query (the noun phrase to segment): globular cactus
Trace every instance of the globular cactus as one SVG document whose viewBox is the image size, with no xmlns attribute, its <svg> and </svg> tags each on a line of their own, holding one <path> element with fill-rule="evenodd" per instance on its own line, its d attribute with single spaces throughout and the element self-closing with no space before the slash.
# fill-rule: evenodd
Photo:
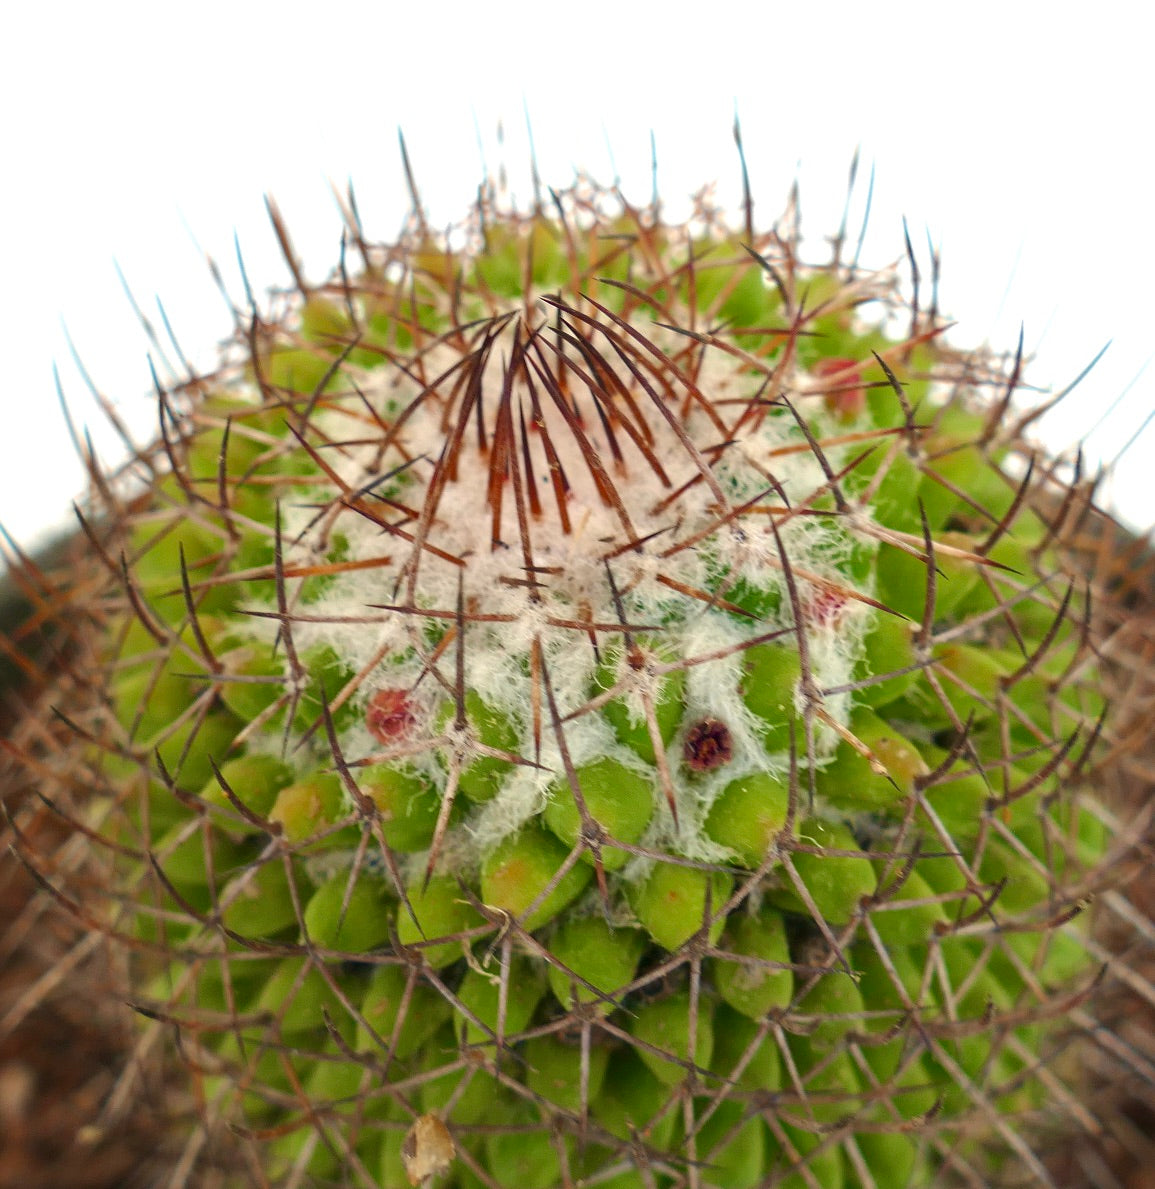
<svg viewBox="0 0 1155 1189">
<path fill-rule="evenodd" d="M 703 203 L 684 227 L 584 183 L 529 214 L 502 208 L 486 190 L 469 223 L 446 239 L 416 219 L 398 244 L 369 246 L 354 218 L 340 272 L 323 285 L 299 284 L 271 317 L 249 310 L 220 369 L 160 393 L 161 440 L 97 483 L 83 515 L 89 558 L 58 598 L 68 637 L 53 700 L 70 737 L 64 750 L 22 758 L 104 866 L 104 888 L 56 892 L 129 950 L 130 992 L 151 1039 L 175 1036 L 197 1110 L 180 1171 L 214 1160 L 228 1184 L 502 1187 L 891 1187 L 1047 1175 L 1036 1137 L 1080 1107 L 1072 1036 L 1091 1031 L 1103 953 L 1083 910 L 1122 851 L 1090 778 L 1110 729 L 1088 585 L 1071 553 L 1086 494 L 1025 444 L 1014 396 L 1020 364 L 952 349 L 934 305 L 843 259 L 807 266 L 791 228 L 734 231 Z"/>
</svg>

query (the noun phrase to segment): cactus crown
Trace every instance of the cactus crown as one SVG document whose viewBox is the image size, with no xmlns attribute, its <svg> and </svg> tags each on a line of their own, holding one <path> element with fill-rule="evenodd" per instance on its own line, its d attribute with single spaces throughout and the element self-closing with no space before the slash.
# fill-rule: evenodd
<svg viewBox="0 0 1155 1189">
<path fill-rule="evenodd" d="M 203 1132 L 231 1119 L 274 1179 L 392 1185 L 438 1175 L 457 1185 L 905 1185 L 939 1167 L 979 1176 L 1009 1153 L 1035 1173 L 1042 1169 L 1019 1125 L 1041 1109 L 1061 1011 L 1077 1013 L 1093 975 L 1079 906 L 1099 881 L 1108 850 L 1103 811 L 1085 781 L 1103 702 L 1086 598 L 1062 549 L 1080 499 L 1025 448 L 1009 413 L 1020 364 L 947 349 L 936 309 L 900 300 L 896 279 L 843 262 L 805 266 L 788 218 L 772 233 L 736 235 L 702 202 L 691 225 L 675 228 L 584 183 L 528 216 L 498 208 L 487 193 L 465 229 L 439 239 L 417 218 L 399 245 L 371 248 L 354 218 L 342 272 L 319 288 L 300 281 L 282 316 L 244 320 L 238 362 L 161 395 L 163 439 L 118 477 L 100 479 L 87 531 L 107 575 L 84 595 L 70 719 L 84 744 L 84 829 L 107 849 L 117 888 L 105 927 L 131 938 L 149 1012 L 195 1049 Z"/>
<path fill-rule="evenodd" d="M 722 784 L 753 771 L 786 772 L 786 746 L 767 754 L 758 717 L 741 702 L 741 655 L 752 643 L 791 634 L 795 600 L 807 618 L 809 684 L 822 694 L 822 715 L 805 714 L 820 752 L 829 752 L 853 700 L 848 690 L 874 610 L 868 560 L 882 535 L 865 498 L 852 510 L 832 476 L 896 444 L 896 437 L 844 415 L 843 405 L 862 398 L 861 356 L 836 376 L 808 374 L 804 336 L 818 323 L 854 342 L 855 306 L 886 294 L 874 277 L 834 290 L 825 274 L 776 292 L 768 272 L 733 239 L 675 234 L 628 213 L 608 229 L 573 199 L 565 225 L 507 215 L 487 231 L 475 228 L 479 256 L 473 276 L 462 276 L 464 258 L 425 248 L 375 301 L 402 311 L 414 294 L 426 325 L 405 367 L 389 366 L 390 348 L 357 347 L 368 369 L 352 393 L 343 374 L 334 377 L 290 446 L 315 460 L 321 484 L 281 503 L 279 588 L 272 570 L 251 580 L 245 594 L 269 610 L 246 626 L 271 647 L 288 631 L 299 653 L 316 649 L 339 658 L 351 680 L 328 691 L 338 706 L 357 707 L 340 739 L 350 759 L 403 757 L 446 796 L 453 797 L 451 757 L 488 744 L 469 729 L 468 699 L 510 733 L 503 750 L 518 757 L 456 838 L 455 858 L 472 863 L 542 810 L 560 773 L 602 757 L 637 768 L 646 764 L 599 711 L 613 699 L 636 734 L 670 736 L 651 708 L 672 681 L 680 688 L 682 723 L 724 722 L 733 754 L 727 764 L 687 782 L 670 763 L 658 766 L 663 795 L 646 846 L 714 862 L 726 856 L 701 825 Z M 355 329 L 334 296 L 311 295 L 303 312 L 307 337 L 341 347 Z M 363 709 L 401 697 L 416 730 L 392 740 Z M 416 725 L 429 722 L 443 741 L 417 746 Z M 333 559 L 322 589 L 310 569 Z M 328 360 L 313 354 L 306 389 Z M 855 584 L 846 574 L 853 558 L 862 577 Z M 269 731 L 265 744 L 280 749 L 284 739 Z"/>
</svg>

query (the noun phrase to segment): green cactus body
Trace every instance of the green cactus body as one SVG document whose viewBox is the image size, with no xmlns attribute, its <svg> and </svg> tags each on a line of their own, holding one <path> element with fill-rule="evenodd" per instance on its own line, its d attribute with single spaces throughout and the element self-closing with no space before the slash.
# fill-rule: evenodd
<svg viewBox="0 0 1155 1189">
<path fill-rule="evenodd" d="M 268 1173 L 345 1185 L 351 1159 L 399 1185 L 411 1121 L 436 1114 L 459 1152 L 439 1183 L 552 1189 L 580 1175 L 608 1186 L 851 1186 L 897 1189 L 933 1172 L 946 1154 L 979 1150 L 975 1127 L 1038 1096 L 1029 1071 L 1054 1022 L 1046 1001 L 1092 977 L 1075 911 L 1107 847 L 1100 819 L 1086 809 L 1071 731 L 1087 732 L 1103 706 L 1097 668 L 1080 636 L 1085 594 L 1037 574 L 1062 565 L 1062 543 L 1043 539 L 1048 507 L 1003 474 L 1019 443 L 993 435 L 924 314 L 907 342 L 886 317 L 899 305 L 893 277 L 802 265 L 780 238 L 665 227 L 653 211 L 602 212 L 607 195 L 559 195 L 561 215 L 520 216 L 484 203 L 463 248 L 416 235 L 297 303 L 296 321 L 260 326 L 255 358 L 193 402 L 170 451 L 177 470 L 111 525 L 113 567 L 92 653 L 99 822 L 125 859 L 117 903 L 140 896 L 138 938 L 174 937 L 206 970 L 199 997 L 142 948 L 141 978 L 187 1025 L 273 1138 Z M 332 1105 L 315 1116 L 345 1144 L 318 1143 L 300 1094 Z M 920 501 L 936 543 L 933 607 Z"/>
</svg>

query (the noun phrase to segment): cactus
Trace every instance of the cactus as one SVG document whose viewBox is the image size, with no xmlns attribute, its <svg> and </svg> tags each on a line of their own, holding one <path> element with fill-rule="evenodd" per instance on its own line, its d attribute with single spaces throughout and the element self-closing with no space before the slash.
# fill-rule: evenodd
<svg viewBox="0 0 1155 1189">
<path fill-rule="evenodd" d="M 936 311 L 902 299 L 893 273 L 804 263 L 789 231 L 736 234 L 705 206 L 678 228 L 583 181 L 547 210 L 509 211 L 487 190 L 461 234 L 441 240 L 418 219 L 400 242 L 379 250 L 353 233 L 359 264 L 295 294 L 284 317 L 245 319 L 241 360 L 161 394 L 162 440 L 121 473 L 100 478 L 84 520 L 91 557 L 57 601 L 74 617 L 59 706 L 73 736 L 62 756 L 24 755 L 103 861 L 106 886 L 73 901 L 130 949 L 131 996 L 155 1029 L 179 1038 L 200 1112 L 186 1151 L 278 1184 L 557 1186 L 916 1186 L 952 1169 L 982 1180 L 1018 1167 L 1046 1176 L 1031 1137 L 1053 1115 L 1069 1021 L 1086 1028 L 1101 954 L 1082 909 L 1120 852 L 1091 781 L 1106 709 L 1088 592 L 1068 554 L 1074 496 L 1036 463 L 1010 411 L 1019 366 L 947 347 Z"/>
</svg>

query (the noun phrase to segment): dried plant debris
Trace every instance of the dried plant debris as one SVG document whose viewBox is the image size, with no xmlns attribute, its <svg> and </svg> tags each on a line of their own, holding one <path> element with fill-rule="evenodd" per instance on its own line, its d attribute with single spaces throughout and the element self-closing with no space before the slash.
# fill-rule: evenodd
<svg viewBox="0 0 1155 1189">
<path fill-rule="evenodd" d="M 468 223 L 442 238 L 416 213 L 399 243 L 369 245 L 351 203 L 347 252 L 329 282 L 307 283 L 274 207 L 273 220 L 298 284 L 269 310 L 246 309 L 219 372 L 158 388 L 162 435 L 115 474 L 98 470 L 82 514 L 85 554 L 60 580 L 34 582 L 52 670 L 40 704 L 11 731 L 7 757 L 36 793 L 12 811 L 11 840 L 52 901 L 120 955 L 137 1037 L 103 1121 L 126 1109 L 151 1062 L 170 1063 L 172 1185 L 212 1170 L 218 1184 L 504 1187 L 898 1187 L 935 1181 L 1053 1183 L 1057 1137 L 1114 1134 L 1094 1079 L 1151 1079 L 1151 1044 L 1107 1020 L 1122 988 L 1151 1002 L 1150 926 L 1125 891 L 1147 823 L 1103 778 L 1141 755 L 1149 673 L 1118 647 L 1139 562 L 1122 569 L 1082 475 L 1034 451 L 1015 397 L 1022 362 L 947 346 L 935 294 L 848 261 L 841 235 L 828 264 L 804 263 L 791 211 L 769 232 L 730 229 L 704 199 L 683 227 L 583 181 L 527 213 L 509 209 L 486 187 Z M 57 822 L 52 845 L 26 828 L 30 813 Z"/>
</svg>

